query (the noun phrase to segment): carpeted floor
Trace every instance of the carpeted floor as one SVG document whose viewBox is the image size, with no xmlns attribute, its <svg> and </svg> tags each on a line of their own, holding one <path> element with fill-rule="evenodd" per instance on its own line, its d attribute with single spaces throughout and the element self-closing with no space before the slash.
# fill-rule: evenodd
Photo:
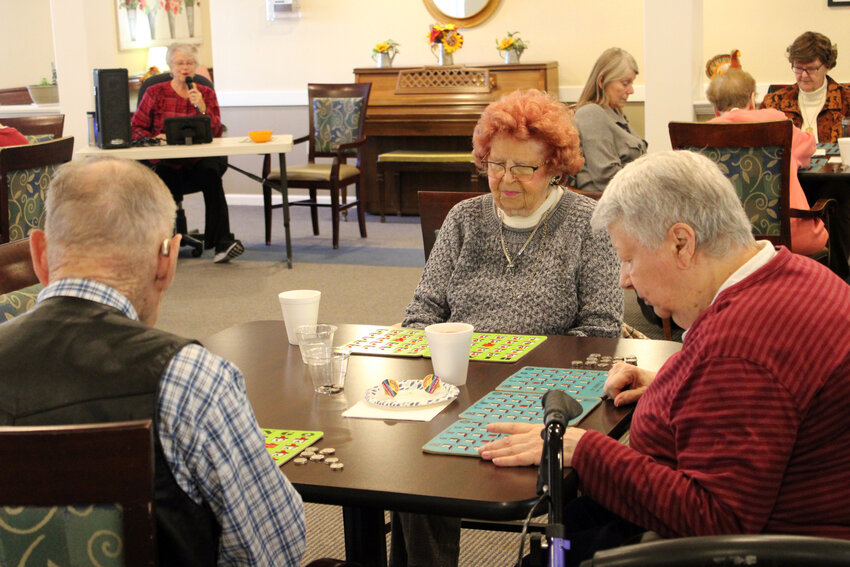
<svg viewBox="0 0 850 567">
<path fill-rule="evenodd" d="M 246 247 L 246 252 L 230 264 L 217 265 L 212 262 L 212 252 L 208 251 L 200 258 L 193 258 L 187 248 L 182 249 L 174 284 L 165 297 L 157 327 L 182 335 L 201 339 L 235 324 L 255 320 L 282 318 L 276 294 L 287 289 L 317 289 L 322 291 L 319 318 L 321 322 L 387 325 L 399 322 L 421 274 L 424 258 L 418 217 L 387 217 L 387 223 L 380 223 L 377 216 L 367 215 L 368 238 L 361 239 L 353 211 L 350 220 L 341 223 L 340 248 L 334 251 L 331 246 L 329 209 L 320 210 L 320 235 L 313 237 L 307 208 L 293 207 L 291 227 L 294 263 L 290 271 L 284 262 L 282 212 L 275 210 L 271 247 L 265 245 L 262 208 L 249 206 L 230 206 L 231 228 Z M 467 567 L 513 565 L 519 545 L 519 534 L 474 530 L 462 530 L 460 566 Z M 320 557 L 344 558 L 344 542 L 340 507 L 307 503 L 306 507 L 308 534 L 304 563 Z M 663 338 L 662 330 L 642 318 L 633 291 L 625 292 L 625 320 L 652 338 Z M 203 199 L 197 194 L 187 196 L 184 203 L 190 227 L 203 228 Z"/>
</svg>

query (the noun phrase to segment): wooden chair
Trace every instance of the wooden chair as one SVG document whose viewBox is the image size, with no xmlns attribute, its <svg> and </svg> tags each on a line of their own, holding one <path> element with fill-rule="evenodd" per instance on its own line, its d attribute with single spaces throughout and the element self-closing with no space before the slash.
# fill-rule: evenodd
<svg viewBox="0 0 850 567">
<path fill-rule="evenodd" d="M 4 118 L 0 119 L 0 123 L 6 126 L 10 126 L 16 129 L 22 134 L 27 137 L 30 143 L 49 140 L 62 137 L 64 124 L 64 114 L 56 114 L 52 115 L 44 115 L 20 117 Z"/>
<path fill-rule="evenodd" d="M 309 84 L 309 134 L 294 140 L 294 144 L 308 142 L 308 163 L 303 166 L 287 167 L 286 180 L 288 188 L 306 188 L 309 192 L 309 199 L 291 202 L 290 206 L 310 206 L 314 236 L 319 234 L 317 207 L 330 207 L 332 219 L 332 241 L 334 250 L 339 247 L 339 213 L 356 206 L 361 237 L 366 238 L 365 211 L 361 202 L 361 166 L 360 149 L 365 142 L 363 131 L 371 83 L 355 83 L 351 84 Z M 285 205 L 271 205 L 271 187 L 280 190 L 280 171 L 271 169 L 270 155 L 265 155 L 262 172 L 264 203 L 266 244 L 271 245 L 271 210 Z M 330 204 L 317 202 L 317 193 L 319 189 L 330 191 Z M 355 187 L 356 198 L 352 201 L 347 200 L 346 187 L 353 183 Z M 330 158 L 332 163 L 317 163 L 315 158 Z M 348 165 L 346 160 L 356 156 L 357 166 Z"/>
<path fill-rule="evenodd" d="M 153 483 L 154 478 L 153 435 L 151 420 L 101 424 L 50 426 L 0 426 L 0 460 L 3 464 L 3 480 L 0 484 L 0 539 L 10 564 L 19 565 L 29 556 L 28 564 L 47 565 L 49 560 L 58 565 L 101 563 L 72 562 L 69 556 L 81 548 L 84 559 L 87 545 L 91 545 L 93 557 L 117 549 L 123 550 L 124 566 L 154 566 L 155 558 Z M 8 510 L 16 507 L 26 507 L 14 514 Z M 113 565 L 116 560 L 110 556 L 108 563 Z M 40 520 L 26 523 L 25 518 Z M 16 526 L 28 528 L 16 532 Z"/>
<path fill-rule="evenodd" d="M 43 227 L 44 215 L 44 200 L 48 185 L 58 166 L 72 160 L 74 137 L 67 137 L 29 145 L 0 148 L 0 243 L 26 238 L 32 229 Z"/>
<path fill-rule="evenodd" d="M 821 218 L 829 230 L 829 211 L 834 200 L 819 199 L 810 210 L 791 209 L 789 204 L 790 184 L 791 150 L 793 128 L 791 120 L 739 123 L 703 123 L 669 122 L 669 130 L 672 147 L 676 149 L 687 149 L 703 154 L 716 162 L 725 175 L 731 180 L 751 222 L 754 236 L 792 249 L 791 218 Z M 826 251 L 818 256 L 829 262 L 829 246 Z"/>
<path fill-rule="evenodd" d="M 448 213 L 454 205 L 461 201 L 481 195 L 483 193 L 472 192 L 418 191 L 418 197 L 420 216 L 420 220 L 425 258 L 427 260 L 434 245 L 440 228 Z"/>
</svg>

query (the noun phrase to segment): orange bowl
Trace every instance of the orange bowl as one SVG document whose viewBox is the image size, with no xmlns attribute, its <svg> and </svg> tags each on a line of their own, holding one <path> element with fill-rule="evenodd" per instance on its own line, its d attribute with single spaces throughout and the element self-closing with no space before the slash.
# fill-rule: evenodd
<svg viewBox="0 0 850 567">
<path fill-rule="evenodd" d="M 249 136 L 251 140 L 257 143 L 261 143 L 269 141 L 271 139 L 273 132 L 270 130 L 258 130 L 254 131 L 250 131 Z"/>
</svg>

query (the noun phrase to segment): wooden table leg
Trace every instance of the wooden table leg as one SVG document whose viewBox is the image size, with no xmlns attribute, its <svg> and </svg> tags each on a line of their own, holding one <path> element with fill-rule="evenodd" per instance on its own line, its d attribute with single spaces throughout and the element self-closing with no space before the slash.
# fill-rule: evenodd
<svg viewBox="0 0 850 567">
<path fill-rule="evenodd" d="M 370 508 L 343 507 L 343 516 L 346 556 L 346 560 L 355 562 L 364 567 L 387 567 L 385 522 L 383 510 Z"/>
</svg>

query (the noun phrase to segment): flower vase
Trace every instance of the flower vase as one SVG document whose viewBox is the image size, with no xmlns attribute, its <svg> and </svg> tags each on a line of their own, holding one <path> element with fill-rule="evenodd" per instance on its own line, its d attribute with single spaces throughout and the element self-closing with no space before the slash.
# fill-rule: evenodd
<svg viewBox="0 0 850 567">
<path fill-rule="evenodd" d="M 150 31 L 150 35 L 151 39 L 155 39 L 156 26 L 157 14 L 157 7 L 153 5 L 147 13 L 147 15 Z"/>
<path fill-rule="evenodd" d="M 126 8 L 127 15 L 129 32 L 131 41 L 134 42 L 136 41 L 136 27 L 137 11 L 134 9 Z"/>
<path fill-rule="evenodd" d="M 388 52 L 382 52 L 377 54 L 376 64 L 378 68 L 387 68 L 392 66 L 392 62 Z"/>
<path fill-rule="evenodd" d="M 504 56 L 504 64 L 518 64 L 520 58 L 519 53 L 515 50 L 506 50 L 503 52 Z"/>
<path fill-rule="evenodd" d="M 176 37 L 175 31 L 176 19 L 176 15 L 168 9 L 167 13 L 170 36 L 172 39 Z"/>
<path fill-rule="evenodd" d="M 186 3 L 185 6 L 189 36 L 190 37 L 194 37 L 194 3 Z"/>
<path fill-rule="evenodd" d="M 437 58 L 439 66 L 448 66 L 453 65 L 453 54 L 447 52 L 444 44 L 440 43 L 435 46 L 432 46 L 432 50 Z"/>
</svg>

